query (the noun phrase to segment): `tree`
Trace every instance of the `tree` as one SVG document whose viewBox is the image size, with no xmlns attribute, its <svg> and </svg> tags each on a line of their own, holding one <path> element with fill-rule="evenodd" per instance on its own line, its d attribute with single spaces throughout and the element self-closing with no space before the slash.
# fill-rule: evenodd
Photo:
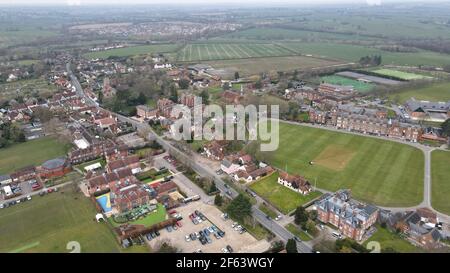
<svg viewBox="0 0 450 273">
<path fill-rule="evenodd" d="M 308 219 L 308 215 L 304 207 L 300 206 L 296 209 L 296 210 L 294 214 L 294 222 L 298 225 L 302 225 L 306 223 Z"/>
<path fill-rule="evenodd" d="M 231 217 L 237 220 L 241 220 L 241 221 L 246 217 L 250 216 L 251 214 L 251 206 L 252 206 L 248 198 L 243 195 L 244 194 L 239 194 L 236 198 L 231 201 L 226 210 Z"/>
<path fill-rule="evenodd" d="M 221 205 L 222 207 L 223 202 L 223 198 L 220 194 L 216 194 L 214 201 L 214 203 L 215 205 L 220 207 Z"/>
<path fill-rule="evenodd" d="M 101 104 L 103 103 L 104 95 L 102 91 L 101 90 L 98 94 L 98 103 Z"/>
<path fill-rule="evenodd" d="M 289 239 L 286 244 L 286 252 L 289 253 L 298 253 L 296 241 L 293 239 Z"/>
<path fill-rule="evenodd" d="M 450 137 L 450 119 L 447 119 L 443 124 L 442 122 L 441 127 L 443 131 L 443 135 L 449 137 Z"/>
<path fill-rule="evenodd" d="M 217 191 L 218 191 L 218 190 L 215 183 L 213 182 L 212 182 L 209 188 L 208 194 L 209 193 L 213 193 Z"/>
<path fill-rule="evenodd" d="M 185 79 L 180 79 L 178 83 L 180 88 L 183 89 L 188 89 L 190 82 L 189 80 Z"/>
<path fill-rule="evenodd" d="M 237 81 L 240 77 L 239 73 L 237 70 L 234 74 L 235 81 L 236 79 Z"/>
<path fill-rule="evenodd" d="M 176 87 L 173 85 L 171 85 L 170 88 L 170 100 L 172 100 L 174 102 L 178 102 L 178 93 Z"/>
<path fill-rule="evenodd" d="M 209 94 L 207 90 L 206 89 L 204 90 L 200 93 L 200 97 L 202 98 L 202 102 L 206 105 L 210 104 L 209 103 Z"/>
<path fill-rule="evenodd" d="M 261 80 L 257 80 L 254 85 L 255 88 L 257 89 L 261 89 L 263 85 L 262 86 L 262 81 Z"/>
</svg>

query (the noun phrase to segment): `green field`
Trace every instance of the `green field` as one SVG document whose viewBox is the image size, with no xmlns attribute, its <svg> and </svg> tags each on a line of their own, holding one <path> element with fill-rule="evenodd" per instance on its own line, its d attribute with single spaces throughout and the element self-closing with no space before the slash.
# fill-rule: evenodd
<svg viewBox="0 0 450 273">
<path fill-rule="evenodd" d="M 416 66 L 425 64 L 426 65 L 444 66 L 450 63 L 450 54 L 443 54 L 427 51 L 421 51 L 412 53 L 390 52 L 367 46 L 343 44 L 332 42 L 299 42 L 283 43 L 282 46 L 302 54 L 308 54 L 331 58 L 353 62 L 358 62 L 361 57 L 369 55 L 382 55 L 382 64 L 407 65 L 411 65 Z"/>
<path fill-rule="evenodd" d="M 395 70 L 387 69 L 376 69 L 378 70 L 373 70 L 372 72 L 382 76 L 389 76 L 394 77 L 399 79 L 408 81 L 411 80 L 424 79 L 429 77 L 427 77 L 422 75 Z"/>
<path fill-rule="evenodd" d="M 287 57 L 270 57 L 262 58 L 240 59 L 227 60 L 207 61 L 203 63 L 208 64 L 217 69 L 224 69 L 228 71 L 230 79 L 234 78 L 234 72 L 238 71 L 241 77 L 245 76 L 257 75 L 264 72 L 270 72 L 281 71 L 288 72 L 296 70 L 317 69 L 323 67 L 333 66 L 342 64 L 342 62 L 330 60 L 300 56 L 291 56 Z"/>
<path fill-rule="evenodd" d="M 81 252 L 122 252 L 121 248 L 118 244 L 113 233 L 105 223 L 98 223 L 94 220 L 96 212 L 93 204 L 80 193 L 74 193 L 71 189 L 67 189 L 42 197 L 34 197 L 31 201 L 9 208 L 0 210 L 0 252 L 70 252 L 66 248 L 67 243 L 71 241 L 76 241 L 80 243 L 81 247 Z M 145 251 L 145 249 L 132 247 L 129 251 Z"/>
<path fill-rule="evenodd" d="M 432 204 L 433 208 L 441 212 L 446 214 L 450 214 L 450 204 L 449 200 L 450 192 L 450 151 L 437 150 L 432 152 L 432 162 L 431 166 L 432 182 Z"/>
<path fill-rule="evenodd" d="M 85 57 L 89 59 L 93 59 L 100 58 L 105 59 L 112 56 L 121 57 L 136 55 L 150 54 L 157 53 L 163 53 L 176 51 L 180 45 L 174 44 L 156 44 L 154 45 L 130 46 L 129 47 L 113 49 L 109 50 L 94 52 L 90 52 L 83 55 Z"/>
<path fill-rule="evenodd" d="M 334 76 L 325 76 L 320 78 L 322 82 L 323 81 L 330 84 L 335 84 L 345 86 L 352 86 L 357 90 L 362 93 L 365 93 L 371 91 L 375 86 L 375 84 L 367 83 L 347 78 L 340 76 L 332 75 Z"/>
<path fill-rule="evenodd" d="M 404 144 L 367 137 L 284 123 L 280 123 L 280 141 L 278 150 L 274 153 L 270 161 L 275 166 L 306 177 L 311 181 L 317 181 L 317 187 L 332 191 L 345 188 L 350 188 L 355 198 L 384 206 L 411 206 L 419 204 L 422 200 L 423 188 L 424 156 L 420 150 Z M 313 165 L 308 164 L 313 161 Z"/>
<path fill-rule="evenodd" d="M 379 242 L 381 248 L 381 252 L 387 248 L 391 248 L 400 253 L 416 253 L 423 252 L 423 250 L 413 245 L 406 240 L 400 237 L 400 235 L 394 233 L 388 230 L 377 225 L 377 230 L 365 243 L 364 241 L 364 246 L 367 246 L 367 243 L 372 241 Z"/>
<path fill-rule="evenodd" d="M 428 85 L 424 87 L 415 87 L 417 88 L 412 87 L 390 94 L 388 98 L 402 104 L 413 97 L 418 100 L 439 101 L 443 101 L 445 102 L 450 100 L 450 83 L 438 83 L 436 84 Z"/>
<path fill-rule="evenodd" d="M 70 145 L 61 143 L 56 139 L 48 137 L 44 137 L 39 139 L 25 142 L 24 143 L 16 144 L 6 148 L 0 149 L 0 174 L 7 174 L 26 166 L 35 165 L 39 165 L 47 160 L 66 155 Z"/>
<path fill-rule="evenodd" d="M 220 43 L 216 44 L 210 43 L 212 44 L 189 44 L 179 51 L 177 60 L 183 62 L 197 61 L 220 60 L 234 59 L 253 58 L 276 56 L 285 56 L 296 55 L 296 53 L 292 51 L 274 44 L 253 44 L 249 43 L 235 44 L 224 44 Z"/>
<path fill-rule="evenodd" d="M 274 173 L 274 174 L 255 182 L 250 185 L 250 188 L 263 198 L 267 200 L 280 211 L 284 214 L 287 214 L 294 210 L 298 207 L 305 204 L 321 195 L 319 192 L 312 192 L 305 196 L 277 183 L 278 173 Z"/>
</svg>

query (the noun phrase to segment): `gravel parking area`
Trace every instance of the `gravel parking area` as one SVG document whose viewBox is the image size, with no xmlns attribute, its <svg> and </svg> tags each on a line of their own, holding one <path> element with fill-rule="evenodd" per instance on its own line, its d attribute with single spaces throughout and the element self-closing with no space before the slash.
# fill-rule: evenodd
<svg viewBox="0 0 450 273">
<path fill-rule="evenodd" d="M 160 231 L 160 236 L 148 241 L 149 245 L 153 248 L 157 248 L 159 244 L 165 241 L 176 247 L 185 253 L 191 253 L 200 250 L 205 253 L 222 253 L 221 249 L 229 245 L 233 248 L 233 252 L 252 252 L 257 253 L 262 252 L 269 248 L 270 244 L 265 241 L 258 241 L 247 232 L 240 234 L 230 226 L 234 223 L 230 220 L 225 221 L 221 216 L 222 212 L 214 206 L 206 204 L 200 201 L 196 201 L 175 209 L 175 210 L 183 216 L 182 227 L 169 232 L 165 229 Z M 212 242 L 208 244 L 202 245 L 198 239 L 193 241 L 186 241 L 186 236 L 214 225 L 225 233 L 224 238 L 216 239 L 212 234 L 208 236 Z M 204 214 L 207 220 L 196 225 L 189 219 L 189 215 L 195 211 L 197 210 Z"/>
</svg>

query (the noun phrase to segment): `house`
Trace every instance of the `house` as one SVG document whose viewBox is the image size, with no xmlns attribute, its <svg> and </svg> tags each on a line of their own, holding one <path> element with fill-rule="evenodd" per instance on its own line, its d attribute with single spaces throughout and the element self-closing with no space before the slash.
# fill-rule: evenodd
<svg viewBox="0 0 450 273">
<path fill-rule="evenodd" d="M 112 197 L 112 205 L 117 209 L 119 213 L 124 213 L 141 206 L 149 204 L 150 200 L 150 196 L 147 192 L 141 185 L 133 183 L 127 186 L 117 189 L 113 192 Z"/>
<path fill-rule="evenodd" d="M 379 211 L 377 207 L 370 205 L 364 204 L 352 199 L 350 190 L 340 190 L 332 194 L 327 194 L 316 203 L 318 215 L 318 219 L 322 222 L 327 224 L 328 223 L 338 228 L 343 235 L 354 240 L 361 241 L 368 230 L 376 223 Z"/>
<path fill-rule="evenodd" d="M 223 92 L 222 96 L 223 100 L 227 103 L 238 104 L 242 96 L 238 93 L 230 90 L 227 90 Z"/>
<path fill-rule="evenodd" d="M 227 174 L 229 175 L 234 173 L 238 171 L 241 165 L 237 163 L 236 157 L 232 155 L 228 156 L 226 156 L 221 162 L 221 170 Z"/>
<path fill-rule="evenodd" d="M 133 174 L 135 174 L 141 172 L 139 157 L 139 155 L 131 155 L 133 156 L 128 156 L 121 159 L 116 160 L 108 162 L 105 169 L 109 172 L 112 172 L 120 170 L 126 168 L 130 169 Z"/>
<path fill-rule="evenodd" d="M 146 105 L 138 105 L 140 106 L 136 106 L 136 111 L 137 109 L 136 115 L 139 117 L 146 119 L 153 119 L 157 117 L 158 110 L 156 109 L 151 108 Z"/>
<path fill-rule="evenodd" d="M 12 182 L 24 182 L 30 180 L 36 179 L 37 175 L 36 168 L 33 166 L 27 166 L 29 167 L 25 167 L 15 172 L 10 175 L 12 180 Z"/>
<path fill-rule="evenodd" d="M 64 176 L 66 174 L 72 170 L 71 165 L 67 158 L 63 157 L 64 158 L 58 158 L 46 161 L 42 165 L 37 168 L 38 173 L 41 179 L 47 179 Z"/>
<path fill-rule="evenodd" d="M 258 168 L 255 170 L 249 173 L 249 178 L 253 181 L 259 180 L 259 179 L 268 175 L 274 171 L 272 167 L 271 166 L 267 166 L 263 168 Z"/>
<path fill-rule="evenodd" d="M 7 185 L 11 183 L 12 181 L 11 176 L 9 175 L 0 175 L 0 186 Z"/>
<path fill-rule="evenodd" d="M 440 247 L 440 241 L 443 237 L 439 231 L 437 227 L 439 220 L 436 213 L 427 208 L 420 208 L 415 211 L 410 211 L 402 213 L 396 218 L 394 225 L 395 229 L 407 235 L 410 240 L 414 243 L 419 245 L 427 249 L 432 249 Z"/>
<path fill-rule="evenodd" d="M 278 183 L 282 185 L 300 193 L 304 195 L 308 194 L 312 189 L 311 184 L 304 177 L 297 175 L 291 175 L 286 172 L 281 171 L 278 178 Z"/>
<path fill-rule="evenodd" d="M 225 155 L 225 151 L 226 141 L 221 141 L 215 140 L 207 144 L 203 147 L 205 155 L 209 158 L 219 161 L 223 159 Z"/>
</svg>

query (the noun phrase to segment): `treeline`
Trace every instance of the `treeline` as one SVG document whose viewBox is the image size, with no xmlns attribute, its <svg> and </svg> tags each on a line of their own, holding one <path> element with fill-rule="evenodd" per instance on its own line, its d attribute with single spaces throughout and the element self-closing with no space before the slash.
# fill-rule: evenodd
<svg viewBox="0 0 450 273">
<path fill-rule="evenodd" d="M 382 61 L 382 59 L 381 55 L 373 55 L 369 56 L 365 56 L 360 58 L 359 63 L 362 65 L 377 66 L 381 65 Z"/>
<path fill-rule="evenodd" d="M 442 53 L 450 54 L 450 40 L 438 39 L 421 40 L 423 39 L 419 40 L 404 40 L 400 42 L 405 46 L 410 47 L 414 47 L 426 50 Z"/>
<path fill-rule="evenodd" d="M 26 138 L 23 132 L 18 126 L 19 125 L 9 123 L 5 123 L 1 125 L 0 126 L 0 148 L 4 148 L 12 144 L 16 143 L 25 142 Z"/>
</svg>

